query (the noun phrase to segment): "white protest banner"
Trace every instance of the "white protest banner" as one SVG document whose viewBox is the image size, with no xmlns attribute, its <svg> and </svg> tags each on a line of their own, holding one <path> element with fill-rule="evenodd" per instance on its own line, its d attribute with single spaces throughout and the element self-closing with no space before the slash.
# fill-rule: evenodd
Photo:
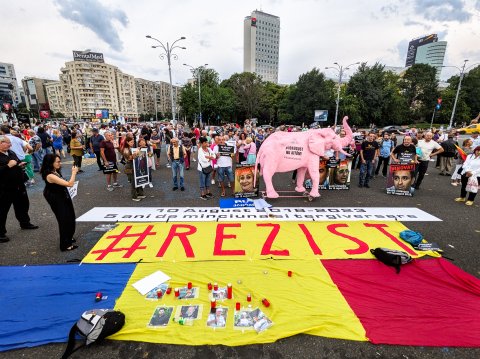
<svg viewBox="0 0 480 359">
<path fill-rule="evenodd" d="M 72 199 L 77 195 L 78 189 L 78 181 L 75 181 L 73 186 L 72 187 L 68 187 L 68 191 Z"/>
</svg>

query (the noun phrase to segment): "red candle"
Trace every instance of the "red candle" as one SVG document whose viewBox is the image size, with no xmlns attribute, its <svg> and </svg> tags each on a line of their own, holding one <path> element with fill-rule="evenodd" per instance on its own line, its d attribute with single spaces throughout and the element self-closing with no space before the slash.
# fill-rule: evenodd
<svg viewBox="0 0 480 359">
<path fill-rule="evenodd" d="M 166 290 L 166 294 L 170 294 L 171 292 L 171 287 L 168 287 Z"/>
<path fill-rule="evenodd" d="M 215 309 L 216 307 L 216 299 L 211 299 L 211 309 Z"/>
<path fill-rule="evenodd" d="M 270 302 L 265 298 L 264 299 L 263 297 L 262 302 L 265 307 L 269 307 L 270 306 Z"/>
<path fill-rule="evenodd" d="M 292 277 L 292 273 L 293 275 L 292 271 L 288 271 L 288 276 L 291 277 Z"/>
<path fill-rule="evenodd" d="M 158 299 L 162 298 L 163 293 L 162 292 L 161 290 L 157 290 L 157 297 Z"/>
<path fill-rule="evenodd" d="M 102 300 L 102 294 L 101 292 L 97 292 L 96 294 L 95 301 L 97 302 Z"/>
<path fill-rule="evenodd" d="M 174 289 L 175 297 L 179 297 L 180 292 L 179 294 L 179 288 L 176 288 Z"/>
<path fill-rule="evenodd" d="M 188 282 L 187 287 L 188 289 L 192 289 L 192 283 L 190 282 Z"/>
<path fill-rule="evenodd" d="M 249 292 L 247 295 L 247 302 L 251 302 L 251 295 Z"/>
<path fill-rule="evenodd" d="M 207 285 L 208 286 L 208 290 L 211 291 L 213 287 L 212 285 L 213 284 L 209 282 Z"/>
<path fill-rule="evenodd" d="M 227 297 L 228 299 L 232 299 L 233 293 L 232 285 L 233 284 L 229 283 L 227 285 Z"/>
<path fill-rule="evenodd" d="M 218 289 L 218 283 L 214 283 L 214 290 L 217 291 Z"/>
<path fill-rule="evenodd" d="M 240 309 L 240 302 L 236 302 L 236 310 L 239 311 Z"/>
</svg>

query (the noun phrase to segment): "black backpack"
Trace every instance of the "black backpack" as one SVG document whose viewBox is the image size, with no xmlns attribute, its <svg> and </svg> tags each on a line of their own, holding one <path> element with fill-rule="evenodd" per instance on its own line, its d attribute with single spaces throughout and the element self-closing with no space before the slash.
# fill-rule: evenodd
<svg viewBox="0 0 480 359">
<path fill-rule="evenodd" d="M 400 271 L 400 267 L 402 264 L 406 264 L 412 261 L 412 257 L 405 252 L 386 248 L 376 248 L 370 250 L 373 255 L 379 260 L 383 263 L 389 266 L 396 268 L 397 275 Z"/>
<path fill-rule="evenodd" d="M 61 359 L 66 359 L 73 353 L 85 345 L 89 345 L 95 342 L 100 342 L 105 338 L 119 331 L 125 323 L 125 316 L 122 312 L 106 309 L 95 309 L 84 312 L 81 317 L 71 329 L 69 335 L 67 347 Z M 85 343 L 74 349 L 75 345 L 75 336 L 77 333 L 85 338 Z"/>
</svg>

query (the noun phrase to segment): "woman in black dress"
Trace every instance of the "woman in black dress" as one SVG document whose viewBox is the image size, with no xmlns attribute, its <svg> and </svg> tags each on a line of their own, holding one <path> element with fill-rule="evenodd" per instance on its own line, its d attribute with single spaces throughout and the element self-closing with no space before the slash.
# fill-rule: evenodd
<svg viewBox="0 0 480 359">
<path fill-rule="evenodd" d="M 44 157 L 42 166 L 40 171 L 46 185 L 44 191 L 44 196 L 54 213 L 58 223 L 60 235 L 60 247 L 61 251 L 70 251 L 79 247 L 74 244 L 73 236 L 75 232 L 75 214 L 72 201 L 67 187 L 72 187 L 75 182 L 75 178 L 78 171 L 77 167 L 73 166 L 70 180 L 66 181 L 62 176 L 60 171 L 61 167 L 61 160 L 60 156 L 53 154 L 48 154 Z"/>
</svg>

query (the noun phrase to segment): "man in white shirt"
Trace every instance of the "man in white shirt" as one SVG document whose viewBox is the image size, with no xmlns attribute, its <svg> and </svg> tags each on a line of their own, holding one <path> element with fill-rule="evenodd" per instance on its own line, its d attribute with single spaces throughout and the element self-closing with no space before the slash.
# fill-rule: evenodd
<svg viewBox="0 0 480 359">
<path fill-rule="evenodd" d="M 217 166 L 218 179 L 220 183 L 222 192 L 220 193 L 223 198 L 225 195 L 225 177 L 227 177 L 229 187 L 234 189 L 234 176 L 232 166 L 232 157 L 234 154 L 235 148 L 236 146 L 226 142 L 228 135 L 223 136 L 217 136 L 219 143 L 214 146 L 213 151 L 217 159 Z M 219 150 L 219 146 L 230 146 L 233 148 L 233 152 L 228 154 L 224 153 L 221 154 Z"/>
<path fill-rule="evenodd" d="M 424 140 L 419 140 L 417 146 L 421 150 L 421 154 L 418 159 L 419 163 L 416 170 L 417 172 L 417 177 L 415 183 L 415 189 L 418 190 L 420 186 L 427 171 L 430 160 L 430 158 L 443 152 L 444 150 L 438 143 L 432 140 L 433 136 L 432 132 L 427 132 L 424 136 Z"/>
<path fill-rule="evenodd" d="M 10 134 L 10 129 L 9 127 L 4 125 L 0 129 L 0 134 L 6 135 L 5 136 L 9 139 L 11 143 L 11 147 L 10 150 L 13 151 L 19 160 L 22 161 L 25 159 L 25 151 L 27 148 L 27 142 L 17 137 Z"/>
<path fill-rule="evenodd" d="M 477 134 L 472 134 L 471 139 L 473 143 L 472 144 L 471 148 L 472 150 L 474 149 L 478 146 L 480 146 L 480 136 Z"/>
</svg>

